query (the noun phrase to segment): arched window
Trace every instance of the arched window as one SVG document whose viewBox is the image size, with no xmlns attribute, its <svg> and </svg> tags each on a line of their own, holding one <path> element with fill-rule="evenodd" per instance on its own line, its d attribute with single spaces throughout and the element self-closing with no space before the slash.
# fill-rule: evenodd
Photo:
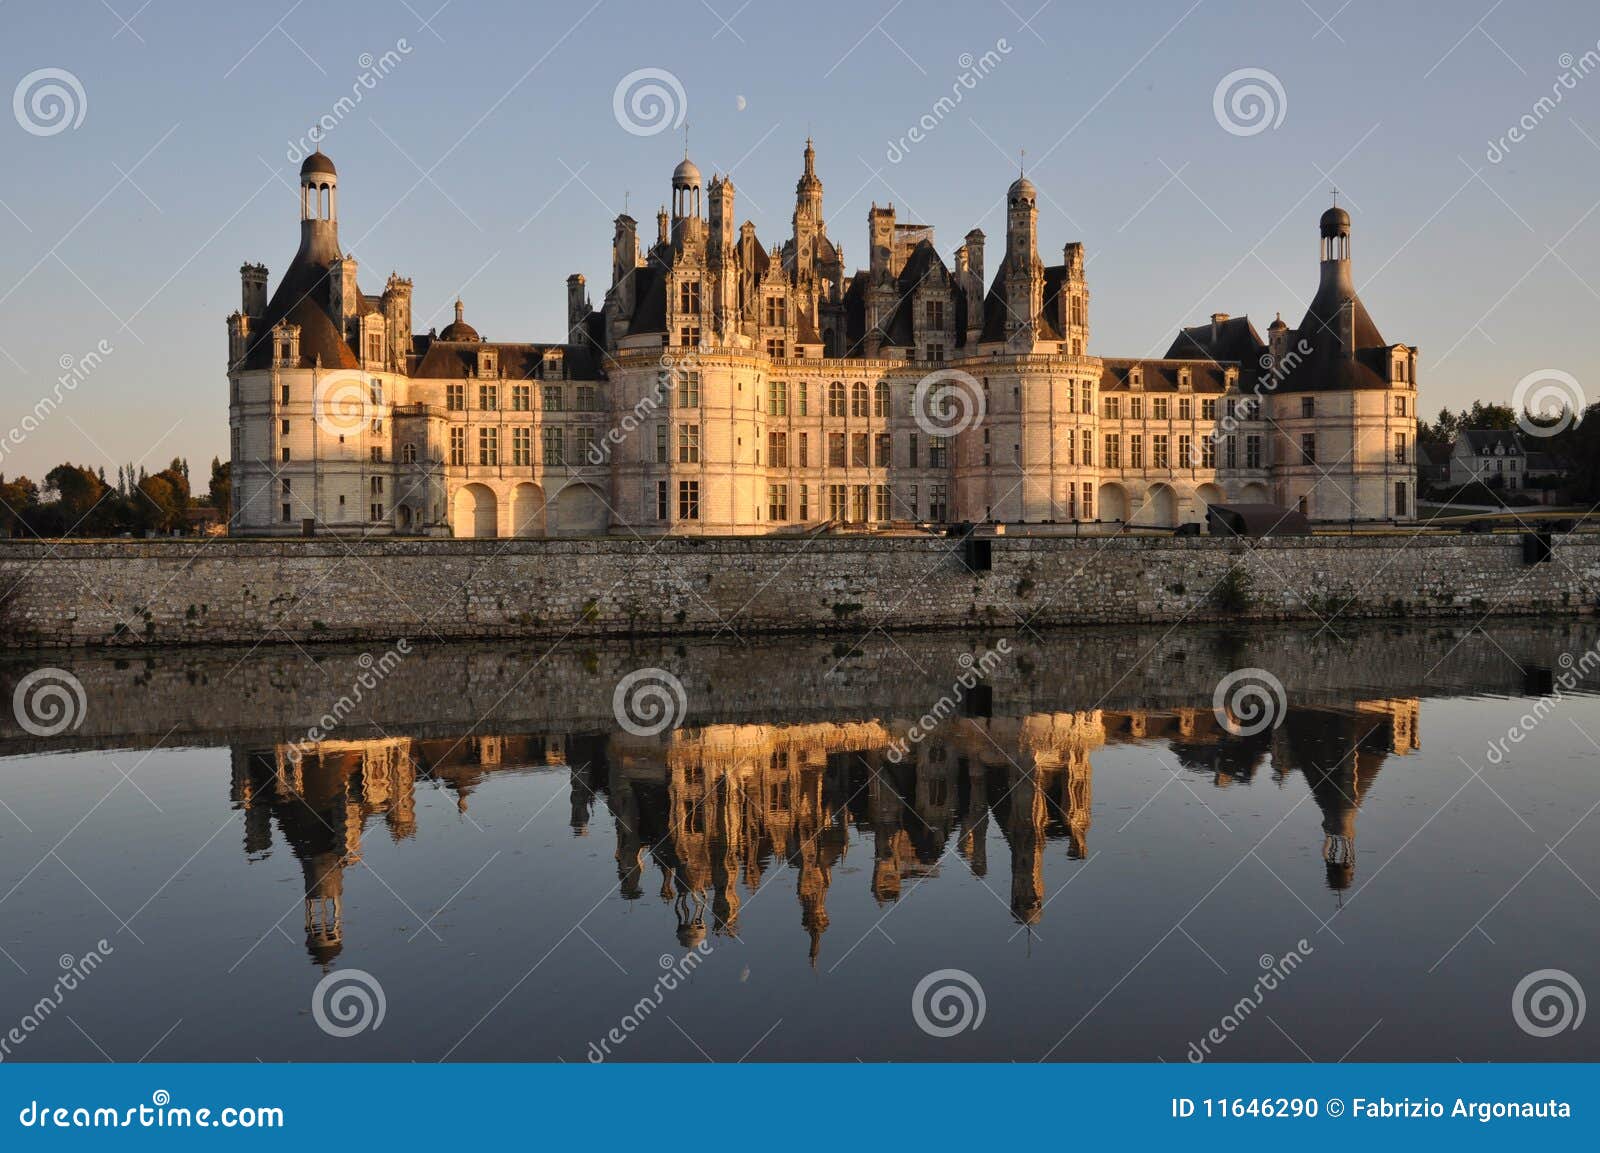
<svg viewBox="0 0 1600 1153">
<path fill-rule="evenodd" d="M 415 463 L 417 459 L 417 452 L 415 443 L 405 443 L 402 448 L 402 462 L 409 464 Z"/>
<path fill-rule="evenodd" d="M 890 414 L 890 389 L 887 381 L 881 380 L 876 383 L 874 391 L 874 417 L 887 418 Z"/>
<path fill-rule="evenodd" d="M 845 391 L 844 384 L 838 381 L 829 383 L 828 392 L 828 415 L 842 417 L 846 415 Z"/>
<path fill-rule="evenodd" d="M 868 391 L 865 383 L 857 381 L 852 385 L 851 394 L 851 416 L 865 418 L 869 415 L 868 400 Z"/>
</svg>

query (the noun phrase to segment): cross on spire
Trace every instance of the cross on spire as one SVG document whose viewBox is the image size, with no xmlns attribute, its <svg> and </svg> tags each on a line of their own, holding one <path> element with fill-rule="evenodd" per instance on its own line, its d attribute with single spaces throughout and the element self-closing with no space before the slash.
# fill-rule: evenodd
<svg viewBox="0 0 1600 1153">
<path fill-rule="evenodd" d="M 1019 178 L 1025 176 L 1025 163 L 1026 149 L 1019 149 Z"/>
<path fill-rule="evenodd" d="M 1337 200 L 1339 192 L 1337 185 L 1333 185 L 1330 189 L 1332 196 L 1333 205 L 1337 208 Z"/>
</svg>

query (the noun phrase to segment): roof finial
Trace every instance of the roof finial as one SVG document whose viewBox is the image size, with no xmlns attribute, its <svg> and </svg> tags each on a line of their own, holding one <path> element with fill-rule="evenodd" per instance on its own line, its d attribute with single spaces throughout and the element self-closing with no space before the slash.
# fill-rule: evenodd
<svg viewBox="0 0 1600 1153">
<path fill-rule="evenodd" d="M 1334 207 L 1337 207 L 1337 200 L 1339 193 L 1338 185 L 1333 185 L 1330 190 L 1332 195 L 1332 202 Z"/>
<path fill-rule="evenodd" d="M 689 123 L 686 117 L 684 124 L 684 158 L 686 161 L 689 157 Z"/>
<path fill-rule="evenodd" d="M 464 311 L 464 306 L 462 301 L 458 295 L 454 304 L 455 320 L 458 324 L 463 321 Z"/>
<path fill-rule="evenodd" d="M 1026 153 L 1025 149 L 1019 149 L 1019 178 L 1025 177 L 1025 157 Z"/>
</svg>

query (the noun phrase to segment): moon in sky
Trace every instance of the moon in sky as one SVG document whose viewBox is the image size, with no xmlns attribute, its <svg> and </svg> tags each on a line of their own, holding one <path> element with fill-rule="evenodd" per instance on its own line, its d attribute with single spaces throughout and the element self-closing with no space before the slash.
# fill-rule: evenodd
<svg viewBox="0 0 1600 1153">
<path fill-rule="evenodd" d="M 747 105 L 746 97 L 741 94 L 736 97 L 736 106 L 737 110 L 742 111 L 746 109 Z"/>
</svg>

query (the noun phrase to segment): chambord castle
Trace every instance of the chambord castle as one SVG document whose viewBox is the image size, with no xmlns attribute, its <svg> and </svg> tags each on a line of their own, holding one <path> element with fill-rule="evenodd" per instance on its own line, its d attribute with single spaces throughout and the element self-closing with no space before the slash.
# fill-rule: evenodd
<svg viewBox="0 0 1600 1153">
<path fill-rule="evenodd" d="M 391 274 L 378 296 L 361 291 L 356 260 L 338 244 L 338 173 L 320 151 L 300 169 L 300 246 L 271 297 L 264 265 L 242 266 L 242 307 L 228 319 L 233 532 L 247 536 L 320 532 L 476 537 L 783 533 L 824 525 L 870 529 L 911 522 L 1170 526 L 1203 519 L 1206 504 L 1265 501 L 1298 508 L 1313 520 L 1410 519 L 1415 509 L 1416 348 L 1385 342 L 1353 288 L 1350 215 L 1336 206 L 1321 215 L 1319 286 L 1297 329 L 1275 319 L 1264 342 L 1248 318 L 1218 314 L 1180 333 L 1160 360 L 1093 356 L 1083 244 L 1069 242 L 1053 265 L 1040 254 L 1035 186 L 1024 175 L 1008 187 L 1002 250 L 974 228 L 946 263 L 928 226 L 897 220 L 893 205 L 868 210 L 868 266 L 848 273 L 842 246 L 828 235 L 813 146 L 807 141 L 788 240 L 769 249 L 736 214 L 733 182 L 680 162 L 652 241 L 627 214 L 615 218 L 610 283 L 597 310 L 582 274 L 567 277 L 567 334 L 553 344 L 485 340 L 455 304 L 455 320 L 439 332 L 413 333 L 410 280 Z"/>
</svg>

